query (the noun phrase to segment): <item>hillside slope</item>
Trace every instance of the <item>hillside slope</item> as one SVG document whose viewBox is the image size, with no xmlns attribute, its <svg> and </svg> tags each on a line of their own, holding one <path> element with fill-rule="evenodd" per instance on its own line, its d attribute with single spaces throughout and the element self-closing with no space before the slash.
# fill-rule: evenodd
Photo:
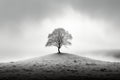
<svg viewBox="0 0 120 80">
<path fill-rule="evenodd" d="M 76 55 L 64 53 L 60 54 L 54 53 L 56 54 L 45 55 L 47 56 L 33 58 L 28 60 L 15 62 L 7 63 L 1 63 L 0 66 L 0 80 L 10 80 L 8 79 L 17 80 L 51 80 L 59 80 L 57 79 L 66 80 L 78 79 L 81 80 L 90 80 L 90 79 L 94 80 L 98 79 L 101 80 L 105 79 L 106 80 L 112 79 L 117 80 L 117 79 L 119 80 L 120 70 L 120 63 L 105 62 L 103 61 L 93 60 L 88 58 L 82 57 Z"/>
</svg>

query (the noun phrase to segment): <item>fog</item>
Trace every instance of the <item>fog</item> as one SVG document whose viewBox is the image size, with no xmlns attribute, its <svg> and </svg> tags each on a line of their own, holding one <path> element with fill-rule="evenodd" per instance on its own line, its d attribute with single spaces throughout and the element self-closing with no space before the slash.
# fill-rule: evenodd
<svg viewBox="0 0 120 80">
<path fill-rule="evenodd" d="M 95 59 L 109 61 L 119 61 L 119 57 L 116 57 L 116 55 L 119 55 L 120 44 L 119 29 L 119 16 L 120 18 L 119 12 L 120 14 L 119 7 L 119 2 L 116 0 L 115 1 L 109 0 L 104 1 L 104 0 L 99 1 L 91 0 L 92 1 L 86 0 L 65 0 L 67 1 L 60 0 L 62 1 L 54 0 L 10 0 L 12 1 L 6 0 L 1 0 L 0 3 L 0 56 L 0 61 L 3 62 L 15 61 L 22 60 L 30 58 L 37 57 L 49 54 L 56 53 L 58 48 L 54 47 L 45 47 L 45 45 L 48 39 L 47 38 L 49 33 L 50 33 L 56 28 L 62 27 L 63 28 L 67 31 L 72 34 L 73 38 L 71 46 L 65 47 L 63 46 L 61 49 L 62 52 L 77 54 L 78 55 L 88 57 Z"/>
</svg>

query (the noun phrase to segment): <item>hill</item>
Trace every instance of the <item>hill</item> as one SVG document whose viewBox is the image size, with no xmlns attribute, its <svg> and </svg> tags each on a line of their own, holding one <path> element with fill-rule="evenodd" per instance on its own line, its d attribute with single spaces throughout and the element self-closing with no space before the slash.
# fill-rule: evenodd
<svg viewBox="0 0 120 80">
<path fill-rule="evenodd" d="M 81 80 L 97 80 L 95 79 L 101 80 L 105 79 L 106 80 L 115 79 L 113 80 L 118 80 L 120 79 L 119 74 L 120 76 L 120 63 L 116 63 L 100 61 L 91 59 L 85 57 L 81 57 L 76 55 L 65 53 L 59 54 L 56 53 L 48 55 L 42 57 L 38 57 L 30 59 L 23 61 L 14 62 L 6 63 L 1 63 L 0 66 L 0 80 L 74 80 L 72 79 Z"/>
</svg>

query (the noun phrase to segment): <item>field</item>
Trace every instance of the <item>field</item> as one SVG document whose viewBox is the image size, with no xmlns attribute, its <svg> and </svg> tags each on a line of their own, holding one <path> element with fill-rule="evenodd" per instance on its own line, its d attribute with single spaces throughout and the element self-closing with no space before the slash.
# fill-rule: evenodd
<svg viewBox="0 0 120 80">
<path fill-rule="evenodd" d="M 107 62 L 90 59 L 85 57 L 81 57 L 76 55 L 65 53 L 63 53 L 59 54 L 55 53 L 53 54 L 47 55 L 42 57 L 38 57 L 23 61 L 12 62 L 8 63 L 0 63 L 0 80 L 74 80 L 93 80 L 120 80 L 120 63 Z"/>
</svg>

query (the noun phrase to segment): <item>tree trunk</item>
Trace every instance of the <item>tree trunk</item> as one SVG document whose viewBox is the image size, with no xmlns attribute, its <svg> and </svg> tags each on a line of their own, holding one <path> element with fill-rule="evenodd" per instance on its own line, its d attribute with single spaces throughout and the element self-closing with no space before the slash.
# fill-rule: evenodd
<svg viewBox="0 0 120 80">
<path fill-rule="evenodd" d="M 60 48 L 58 46 L 58 52 L 60 55 Z"/>
</svg>

